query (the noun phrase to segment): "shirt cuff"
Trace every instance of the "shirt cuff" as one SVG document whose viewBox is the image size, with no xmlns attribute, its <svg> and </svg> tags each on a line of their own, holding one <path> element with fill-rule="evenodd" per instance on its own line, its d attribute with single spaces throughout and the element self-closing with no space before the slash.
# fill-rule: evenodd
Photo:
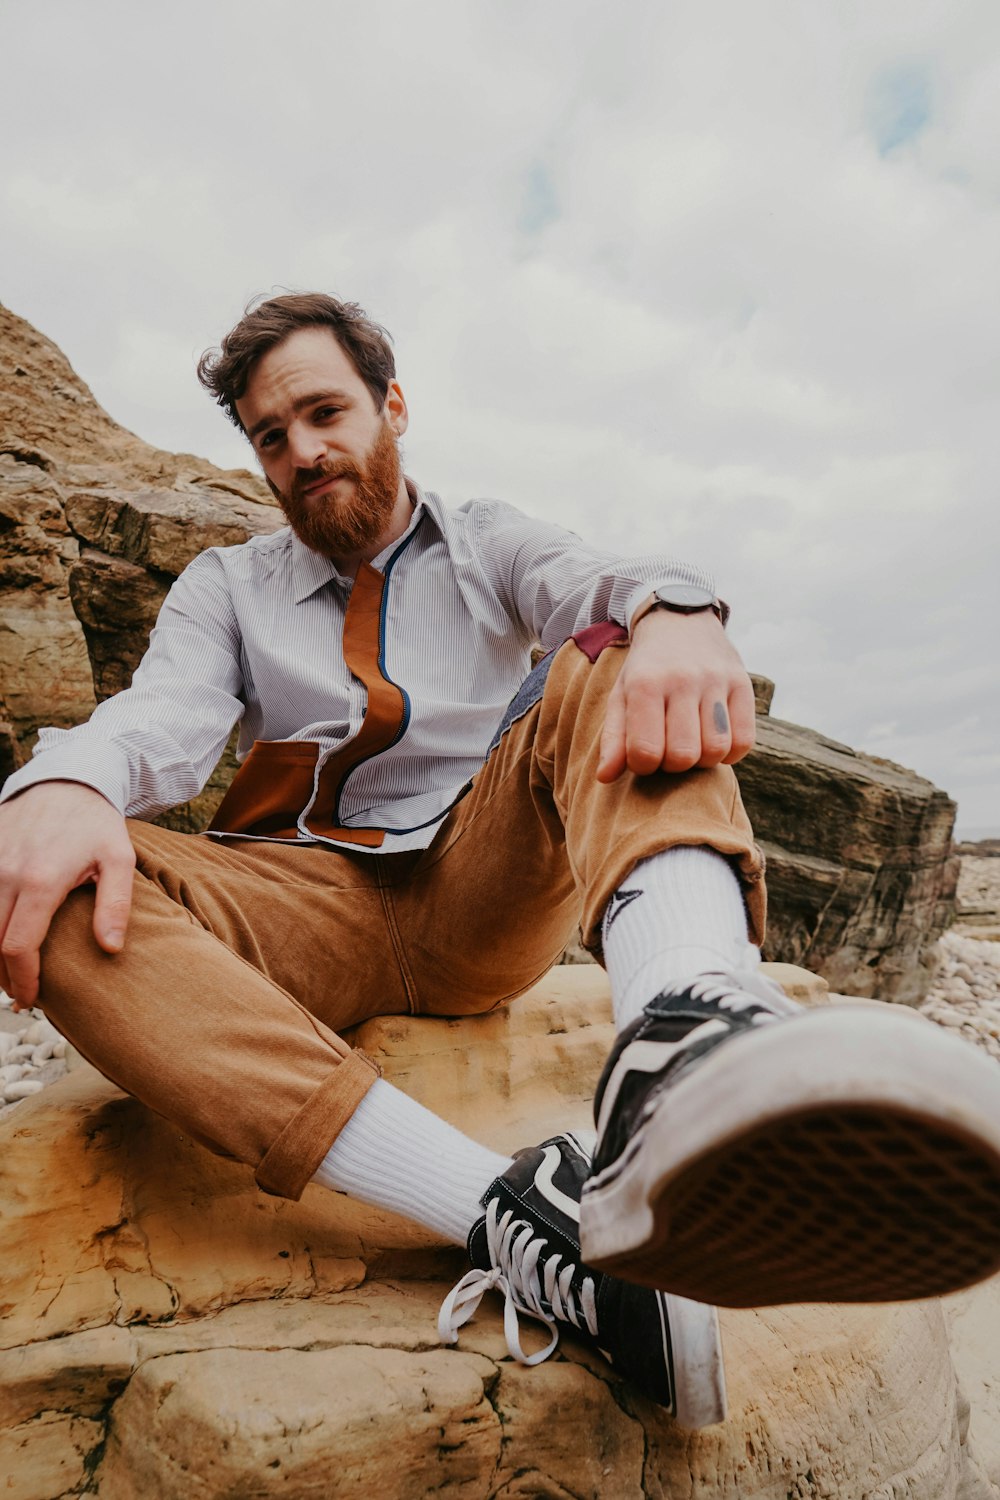
<svg viewBox="0 0 1000 1500">
<path fill-rule="evenodd" d="M 85 785 L 98 792 L 124 816 L 129 802 L 131 779 L 127 756 L 120 748 L 106 741 L 91 746 L 54 747 L 37 755 L 26 765 L 9 776 L 0 792 L 0 804 L 31 786 L 54 780 L 70 781 Z"/>
</svg>

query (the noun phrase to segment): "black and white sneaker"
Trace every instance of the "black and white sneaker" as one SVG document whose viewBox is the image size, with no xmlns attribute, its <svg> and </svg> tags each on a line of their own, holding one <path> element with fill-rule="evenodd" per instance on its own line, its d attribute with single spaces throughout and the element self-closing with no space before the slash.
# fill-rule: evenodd
<svg viewBox="0 0 1000 1500">
<path fill-rule="evenodd" d="M 530 1366 L 550 1357 L 559 1341 L 559 1324 L 568 1325 L 642 1394 L 671 1411 L 682 1425 L 695 1428 L 724 1420 L 726 1407 L 723 1361 L 715 1309 L 671 1294 L 642 1288 L 594 1271 L 580 1260 L 578 1203 L 592 1163 L 586 1143 L 577 1136 L 565 1133 L 518 1153 L 509 1169 L 493 1182 L 481 1200 L 487 1211 L 471 1230 L 468 1246 L 472 1267 L 445 1298 L 439 1314 L 439 1335 L 444 1343 L 456 1343 L 458 1329 L 473 1316 L 484 1294 L 493 1287 L 505 1294 L 504 1323 L 508 1351 L 517 1361 Z M 528 1355 L 521 1345 L 518 1317 L 523 1313 L 548 1326 L 551 1336 L 545 1348 Z"/>
<path fill-rule="evenodd" d="M 938 1296 L 1000 1270 L 1000 1071 L 996 1062 L 904 1006 L 861 1003 L 798 1009 L 760 975 L 707 975 L 688 987 L 660 994 L 617 1040 L 595 1096 L 599 1146 L 582 1199 L 581 1242 L 586 1263 L 612 1274 L 720 1306 L 761 1306 L 793 1302 L 874 1302 Z"/>
</svg>

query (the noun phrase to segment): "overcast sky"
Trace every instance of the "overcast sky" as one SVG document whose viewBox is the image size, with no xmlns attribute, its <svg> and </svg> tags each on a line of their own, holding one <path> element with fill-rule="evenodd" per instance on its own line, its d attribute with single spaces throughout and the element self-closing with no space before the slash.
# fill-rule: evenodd
<svg viewBox="0 0 1000 1500">
<path fill-rule="evenodd" d="M 575 0 L 382 0 L 377 6 L 324 0 L 176 0 L 156 8 L 106 0 L 0 0 L 0 299 L 58 342 L 110 414 L 153 443 L 244 466 L 250 453 L 195 383 L 194 361 L 262 290 L 321 288 L 361 302 L 392 331 L 411 412 L 407 470 L 450 501 L 495 494 L 619 550 L 665 550 L 709 565 L 735 611 L 731 631 L 750 668 L 776 678 L 775 713 L 916 769 L 959 799 L 959 828 L 1000 828 L 1000 505 L 1000 7 L 992 0 L 683 0 L 679 3 Z"/>
</svg>

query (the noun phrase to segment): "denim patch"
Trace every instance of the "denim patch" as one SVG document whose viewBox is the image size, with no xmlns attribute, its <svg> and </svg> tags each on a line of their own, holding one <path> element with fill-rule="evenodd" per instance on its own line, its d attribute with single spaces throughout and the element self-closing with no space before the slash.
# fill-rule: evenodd
<svg viewBox="0 0 1000 1500">
<path fill-rule="evenodd" d="M 543 694 L 547 678 L 555 653 L 551 651 L 537 663 L 509 704 L 488 748 L 487 758 L 499 744 L 503 736 L 513 724 L 528 713 L 540 700 Z"/>
</svg>

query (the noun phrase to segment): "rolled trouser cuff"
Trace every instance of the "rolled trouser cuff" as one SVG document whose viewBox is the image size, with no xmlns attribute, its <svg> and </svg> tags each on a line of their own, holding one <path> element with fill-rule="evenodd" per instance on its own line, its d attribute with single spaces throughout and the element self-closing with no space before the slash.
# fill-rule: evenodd
<svg viewBox="0 0 1000 1500">
<path fill-rule="evenodd" d="M 256 1181 L 263 1192 L 297 1201 L 315 1174 L 329 1149 L 380 1072 L 376 1063 L 359 1050 L 353 1050 L 331 1070 L 329 1077 L 317 1087 L 272 1143 L 255 1171 Z"/>
</svg>

